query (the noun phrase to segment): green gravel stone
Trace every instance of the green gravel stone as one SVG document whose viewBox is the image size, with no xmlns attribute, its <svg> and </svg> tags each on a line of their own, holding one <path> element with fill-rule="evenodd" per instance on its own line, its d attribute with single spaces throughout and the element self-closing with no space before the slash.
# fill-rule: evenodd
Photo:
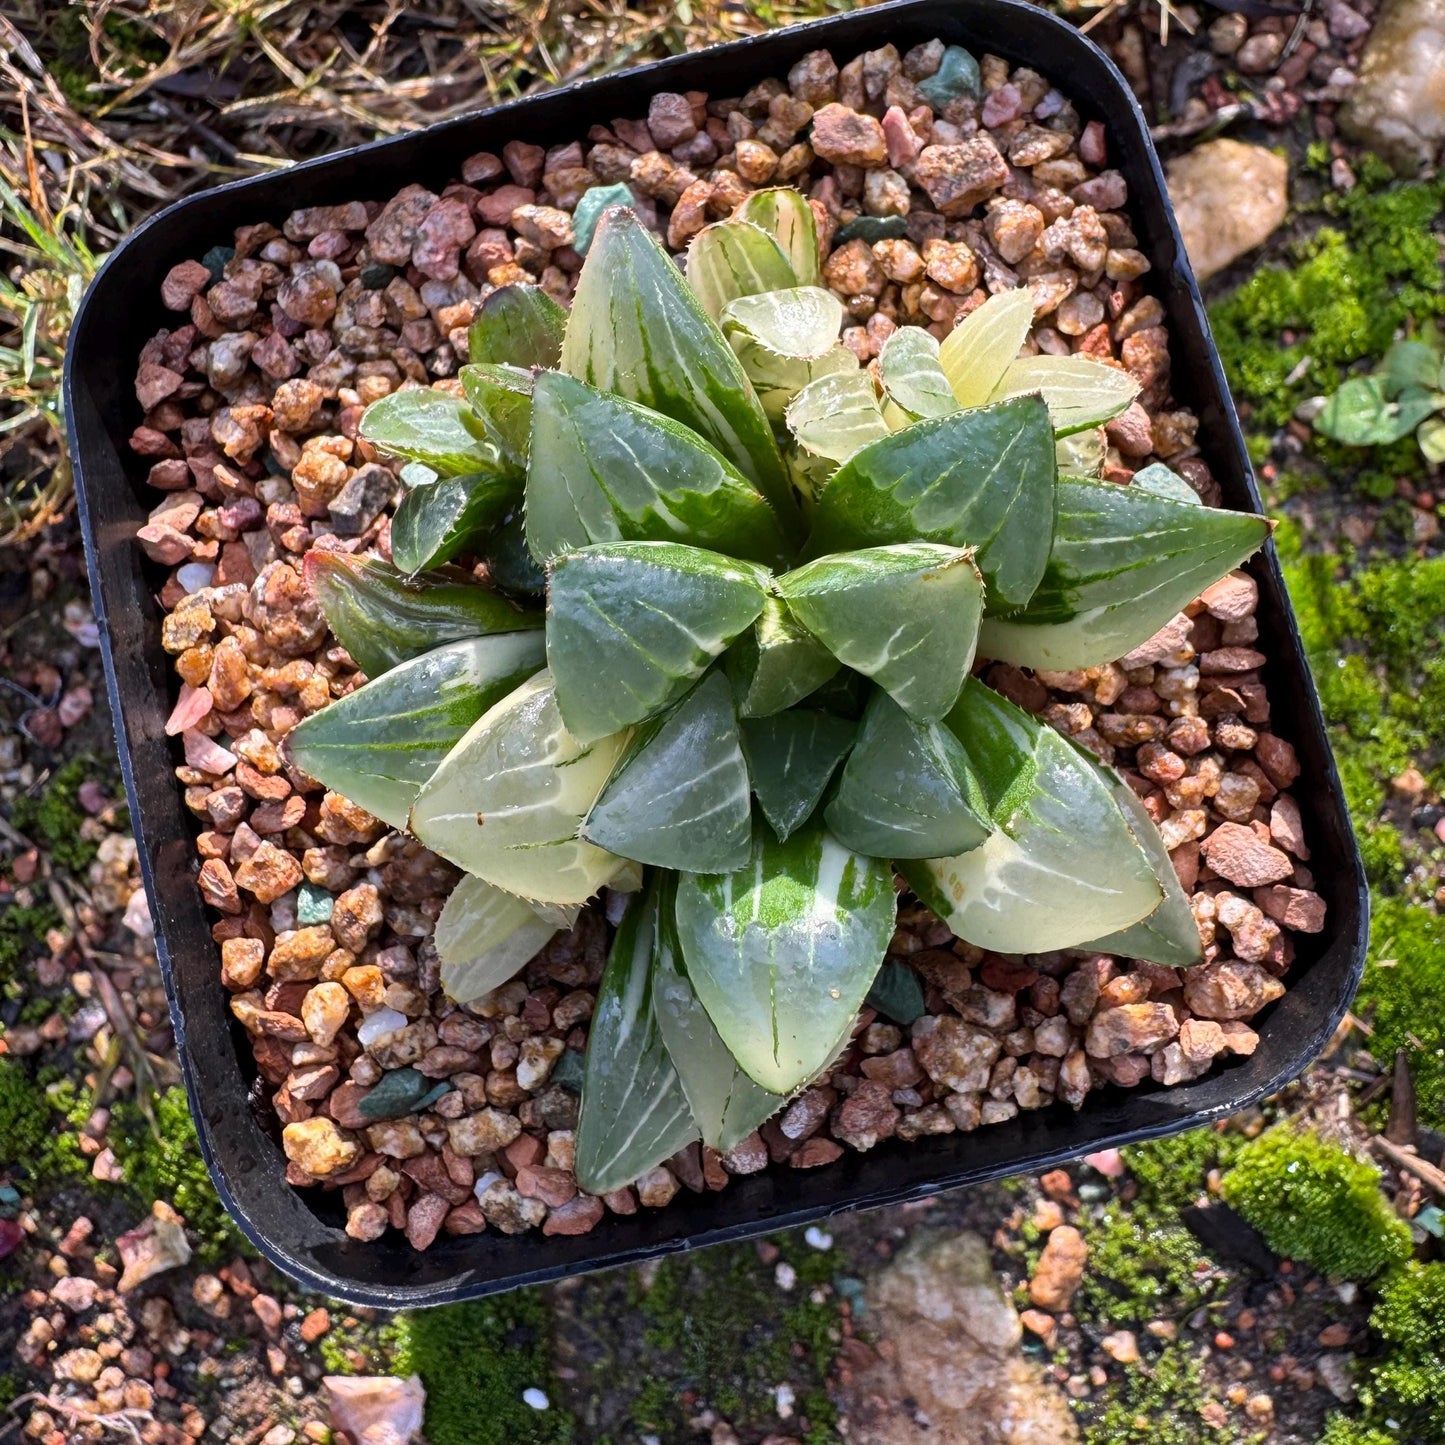
<svg viewBox="0 0 1445 1445">
<path fill-rule="evenodd" d="M 216 246 L 205 253 L 200 262 L 209 270 L 213 282 L 218 282 L 222 279 L 225 265 L 236 255 L 235 247 Z"/>
<path fill-rule="evenodd" d="M 357 1105 L 358 1112 L 365 1117 L 373 1119 L 388 1119 L 401 1117 L 427 1108 L 449 1090 L 452 1086 L 445 1082 L 435 1085 L 416 1069 L 405 1067 L 387 1072 L 381 1079 Z"/>
<path fill-rule="evenodd" d="M 397 274 L 396 268 L 384 263 L 372 263 L 361 269 L 358 279 L 363 289 L 375 290 L 384 289 Z"/>
<path fill-rule="evenodd" d="M 834 237 L 835 247 L 853 239 L 861 239 L 870 244 L 880 240 L 904 238 L 907 231 L 906 217 L 898 216 L 875 217 L 871 216 L 859 216 L 839 228 Z"/>
<path fill-rule="evenodd" d="M 949 101 L 962 97 L 979 98 L 981 91 L 981 74 L 979 64 L 971 53 L 959 46 L 947 46 L 938 71 L 917 85 L 919 92 L 935 112 L 941 112 Z"/>
<path fill-rule="evenodd" d="M 299 889 L 297 903 L 297 921 L 300 926 L 308 926 L 329 922 L 334 908 L 334 897 L 329 891 L 310 883 L 303 883 Z"/>
<path fill-rule="evenodd" d="M 599 220 L 603 212 L 611 206 L 631 206 L 635 200 L 627 183 L 618 182 L 611 185 L 588 188 L 579 199 L 573 213 L 574 248 L 578 253 L 585 256 L 593 238 Z"/>
</svg>

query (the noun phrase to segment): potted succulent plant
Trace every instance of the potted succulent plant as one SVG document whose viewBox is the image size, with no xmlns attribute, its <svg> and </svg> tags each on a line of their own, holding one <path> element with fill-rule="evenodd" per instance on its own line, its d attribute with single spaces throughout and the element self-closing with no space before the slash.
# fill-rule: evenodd
<svg viewBox="0 0 1445 1445">
<path fill-rule="evenodd" d="M 1298 1070 L 1343 1010 L 1363 951 L 1358 867 L 1316 708 L 1224 388 L 1137 107 L 1105 59 L 1058 19 L 1010 0 L 909 1 L 655 67 L 649 122 L 602 125 L 586 167 L 576 136 L 637 104 L 638 78 L 613 78 L 338 158 L 185 202 L 118 251 L 78 319 L 67 381 L 98 617 L 163 970 L 202 1146 L 224 1197 L 259 1248 L 300 1279 L 365 1304 L 434 1303 L 1037 1165 L 1226 1112 Z M 1025 284 L 998 257 L 1024 205 L 1000 198 L 997 233 L 957 219 L 1005 183 L 1011 164 L 1077 190 L 1043 208 L 1134 208 L 1074 237 L 1090 280 L 1048 339 L 1037 321 L 1067 290 L 1042 258 Z M 1119 465 L 1152 450 L 1139 379 L 1159 373 L 1168 316 L 1178 395 L 1197 410 L 1206 465 L 1164 425 L 1172 465 Z M 1124 362 L 1102 323 L 1106 247 L 1128 307 L 1150 262 L 1165 284 L 1119 320 Z M 158 289 L 192 324 L 146 343 L 134 406 L 114 380 L 132 365 Z M 1063 699 L 1097 679 L 1128 702 L 1103 739 Z M 891 314 L 865 335 L 853 275 L 887 263 Z M 474 234 L 485 282 L 468 301 L 432 275 Z M 1254 747 L 1310 784 L 1272 821 Z M 1216 651 L 1210 721 L 1199 718 L 1191 630 Z M 122 452 L 127 435 L 160 487 L 200 486 L 152 505 Z M 1181 993 L 1201 1004 L 1198 1061 L 1180 1052 Z M 552 146 L 541 207 L 519 132 Z M 365 367 L 325 354 L 331 306 Z M 1258 1035 L 1238 1021 L 1283 991 L 1261 962 L 1291 981 Z M 814 159 L 825 172 L 811 201 L 783 174 Z M 1269 844 L 1274 828 L 1316 853 L 1311 872 Z M 931 220 L 905 241 L 909 178 Z M 684 165 L 731 145 L 714 183 Z M 1065 1110 L 1113 1079 L 1145 1087 Z M 1221 961 L 1220 927 L 1256 962 Z M 1257 986 L 1246 1011 L 1229 994 L 1247 974 Z M 544 959 L 561 988 L 524 984 Z M 747 95 L 706 114 L 701 92 Z"/>
</svg>

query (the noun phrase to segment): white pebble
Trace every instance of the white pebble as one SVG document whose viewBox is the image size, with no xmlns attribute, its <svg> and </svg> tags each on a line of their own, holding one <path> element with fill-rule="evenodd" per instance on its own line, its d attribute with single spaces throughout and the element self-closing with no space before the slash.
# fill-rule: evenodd
<svg viewBox="0 0 1445 1445">
<path fill-rule="evenodd" d="M 780 1261 L 775 1267 L 775 1281 L 779 1288 L 785 1291 L 790 1291 L 796 1286 L 797 1276 L 795 1268 L 785 1261 Z"/>
<path fill-rule="evenodd" d="M 370 1048 L 372 1044 L 384 1036 L 407 1026 L 407 1017 L 399 1011 L 388 1007 L 382 1007 L 366 1017 L 357 1030 L 357 1037 L 363 1048 Z"/>
<path fill-rule="evenodd" d="M 214 565 L 204 562 L 190 562 L 180 567 L 176 574 L 176 580 L 188 594 L 193 594 L 203 588 L 210 586 L 215 573 Z"/>
<path fill-rule="evenodd" d="M 489 1171 L 478 1177 L 473 1188 L 474 1197 L 480 1202 L 490 1187 L 497 1182 L 505 1182 L 505 1177 L 497 1171 Z"/>
<path fill-rule="evenodd" d="M 819 1251 L 825 1251 L 831 1248 L 833 1244 L 833 1238 L 831 1234 L 816 1226 L 811 1226 L 805 1231 L 804 1238 L 806 1243 L 812 1248 Z"/>
<path fill-rule="evenodd" d="M 540 1388 L 530 1387 L 522 1393 L 522 1401 L 535 1410 L 544 1411 L 548 1409 L 550 1403 L 548 1397 Z"/>
<path fill-rule="evenodd" d="M 791 1418 L 794 1410 L 795 1400 L 795 1391 L 790 1384 L 785 1383 L 775 1387 L 776 1413 L 780 1419 L 787 1420 Z"/>
</svg>

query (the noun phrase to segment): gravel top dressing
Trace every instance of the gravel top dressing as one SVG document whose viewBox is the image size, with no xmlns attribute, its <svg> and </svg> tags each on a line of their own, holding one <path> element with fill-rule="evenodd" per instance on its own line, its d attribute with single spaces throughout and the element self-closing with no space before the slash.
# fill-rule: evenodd
<svg viewBox="0 0 1445 1445">
<path fill-rule="evenodd" d="M 676 255 L 755 194 L 792 186 L 808 198 L 818 238 L 818 288 L 832 294 L 850 382 L 889 370 L 889 358 L 932 356 L 960 322 L 1020 287 L 1033 303 L 1010 394 L 1031 398 L 1036 359 L 1083 357 L 1106 365 L 1135 398 L 1104 424 L 1061 435 L 1058 465 L 1069 474 L 1214 505 L 1220 493 L 1196 444 L 1197 418 L 1171 395 L 1169 339 L 1102 130 L 1035 72 L 931 41 L 900 56 L 891 45 L 839 64 L 822 50 L 736 99 L 660 93 L 644 118 L 617 119 L 549 152 L 521 141 L 465 158 L 441 195 L 412 184 L 390 200 L 301 209 L 171 269 L 162 293 L 178 324 L 146 343 L 135 382 L 146 419 L 130 439 L 160 497 L 138 543 L 166 569 L 163 639 L 181 683 L 168 727 L 185 759 L 175 772 L 198 826 L 199 888 L 214 912 L 220 976 L 255 1052 L 259 1104 L 275 1119 L 293 1185 L 342 1190 L 348 1235 L 367 1241 L 396 1228 L 419 1250 L 446 1233 L 586 1234 L 606 1216 L 664 1207 L 681 1191 L 723 1190 L 733 1175 L 830 1165 L 849 1149 L 1004 1124 L 1026 1110 L 1086 1104 L 1092 1090 L 1186 1083 L 1259 1042 L 1249 1020 L 1284 993 L 1296 935 L 1325 927 L 1292 786 L 1300 771 L 1291 743 L 1271 731 L 1253 579 L 1231 571 L 1122 658 L 1058 671 L 1006 622 L 986 618 L 967 698 L 1003 698 L 1118 770 L 1133 793 L 1119 806 L 1157 831 L 1197 927 L 1203 960 L 1183 968 L 1104 953 L 965 943 L 903 884 L 886 962 L 830 1063 L 726 1151 L 694 1142 L 615 1189 L 579 1189 L 576 1128 L 588 1033 L 612 939 L 635 933 L 645 906 L 609 885 L 579 913 L 522 913 L 514 978 L 460 1005 L 468 975 L 438 949 L 438 920 L 462 873 L 403 829 L 418 783 L 356 801 L 318 785 L 291 757 L 288 734 L 395 663 L 394 641 L 413 623 L 435 645 L 435 608 L 455 607 L 508 648 L 505 696 L 542 666 L 542 631 L 504 595 L 536 587 L 535 567 L 510 516 L 481 554 L 418 526 L 405 500 L 450 481 L 414 471 L 397 431 L 380 447 L 367 407 L 414 387 L 458 399 L 482 300 L 520 282 L 570 307 L 586 257 L 625 206 Z M 810 461 L 829 460 L 843 404 L 788 418 Z M 387 566 L 420 555 L 453 568 L 456 597 L 421 596 Z M 816 596 L 783 579 L 787 600 L 822 637 L 829 621 Z M 865 546 L 820 501 L 814 526 L 835 528 L 826 551 Z M 977 559 L 1001 596 L 1012 583 L 998 547 Z M 580 899 L 596 891 L 586 842 L 574 842 Z M 628 824 L 615 788 L 588 828 Z M 606 778 L 608 725 L 584 755 Z M 411 820 L 435 842 L 438 808 L 423 803 Z M 615 702 L 599 663 L 596 716 Z M 970 552 L 958 597 L 980 585 Z M 474 491 L 458 497 L 457 516 L 486 502 Z M 774 542 L 759 520 L 758 563 Z M 604 417 L 590 440 L 620 434 Z"/>
</svg>

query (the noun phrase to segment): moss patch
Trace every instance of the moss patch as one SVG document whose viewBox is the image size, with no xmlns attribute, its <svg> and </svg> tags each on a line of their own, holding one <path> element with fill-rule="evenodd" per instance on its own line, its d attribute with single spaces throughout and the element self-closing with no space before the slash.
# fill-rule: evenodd
<svg viewBox="0 0 1445 1445">
<path fill-rule="evenodd" d="M 1410 1261 L 1385 1278 L 1369 1323 L 1382 1338 L 1386 1347 L 1385 1358 L 1371 1369 L 1369 1383 L 1360 1391 L 1367 1418 L 1376 1423 L 1393 1419 L 1420 1438 L 1445 1439 L 1445 1263 L 1422 1264 Z"/>
<path fill-rule="evenodd" d="M 79 1125 L 69 1115 L 76 1111 L 77 1090 L 65 1083 L 50 1091 L 31 1078 L 23 1062 L 0 1055 L 0 1161 L 23 1175 L 37 1193 L 47 1194 L 89 1176 L 91 1166 L 76 1142 Z M 83 1123 L 91 1111 L 87 1099 L 79 1123 Z"/>
<path fill-rule="evenodd" d="M 53 773 L 38 796 L 21 794 L 13 800 L 10 822 L 46 850 L 55 864 L 72 872 L 81 872 L 95 858 L 99 844 L 82 837 L 80 831 L 86 815 L 76 799 L 82 783 L 96 772 L 95 760 L 82 756 L 69 760 Z"/>
</svg>

